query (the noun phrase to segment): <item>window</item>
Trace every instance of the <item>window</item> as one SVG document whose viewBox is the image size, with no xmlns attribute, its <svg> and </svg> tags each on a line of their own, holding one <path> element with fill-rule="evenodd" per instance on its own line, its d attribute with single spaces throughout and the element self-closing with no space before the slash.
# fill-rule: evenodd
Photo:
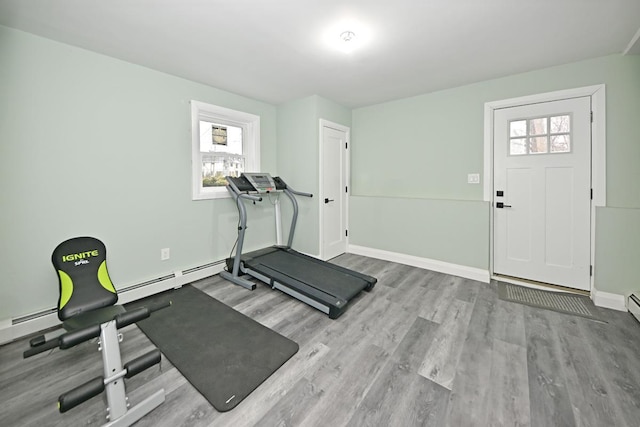
<svg viewBox="0 0 640 427">
<path fill-rule="evenodd" d="M 550 116 L 514 120 L 509 122 L 509 154 L 514 155 L 567 153 L 571 151 L 571 116 L 567 114 L 562 115 Z"/>
<path fill-rule="evenodd" d="M 260 120 L 259 116 L 196 101 L 191 101 L 192 131 L 192 199 L 196 200 L 228 197 L 225 176 L 237 176 L 246 171 L 259 171 L 259 150 Z"/>
</svg>

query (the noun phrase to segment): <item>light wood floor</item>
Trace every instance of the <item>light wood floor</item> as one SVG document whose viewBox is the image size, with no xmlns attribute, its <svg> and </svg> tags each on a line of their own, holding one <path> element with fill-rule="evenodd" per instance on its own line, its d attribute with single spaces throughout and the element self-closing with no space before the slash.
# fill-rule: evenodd
<svg viewBox="0 0 640 427">
<path fill-rule="evenodd" d="M 167 394 L 166 402 L 136 425 L 141 426 L 616 426 L 640 426 L 640 326 L 630 314 L 602 309 L 604 323 L 498 300 L 496 286 L 393 263 L 347 254 L 333 261 L 380 279 L 372 293 L 363 293 L 339 319 L 334 320 L 296 300 L 260 285 L 253 293 L 215 277 L 196 283 L 198 288 L 300 344 L 299 352 L 231 412 L 219 413 L 164 359 L 161 370 L 155 367 L 127 381 L 127 389 L 133 405 L 162 386 Z M 101 374 L 101 363 L 94 344 L 87 343 L 66 351 L 57 350 L 25 360 L 20 357 L 28 345 L 25 339 L 0 347 L 0 426 L 61 426 L 100 425 L 104 420 L 104 402 L 98 396 L 63 415 L 56 408 L 57 395 Z M 124 329 L 123 358 L 124 362 L 149 350 L 152 345 L 134 324 Z"/>
</svg>

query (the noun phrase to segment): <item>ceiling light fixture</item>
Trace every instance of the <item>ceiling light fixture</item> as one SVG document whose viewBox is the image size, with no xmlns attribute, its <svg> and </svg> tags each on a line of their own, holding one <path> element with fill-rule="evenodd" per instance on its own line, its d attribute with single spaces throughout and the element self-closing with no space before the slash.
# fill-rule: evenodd
<svg viewBox="0 0 640 427">
<path fill-rule="evenodd" d="M 366 25 L 356 20 L 351 19 L 347 20 L 345 19 L 327 27 L 323 32 L 321 36 L 322 43 L 329 49 L 349 54 L 355 51 L 360 51 L 361 49 L 369 46 L 373 38 L 371 29 Z"/>
<path fill-rule="evenodd" d="M 350 42 L 351 41 L 355 38 L 355 33 L 351 31 L 345 31 L 340 34 L 340 36 L 341 40 L 346 43 Z"/>
</svg>

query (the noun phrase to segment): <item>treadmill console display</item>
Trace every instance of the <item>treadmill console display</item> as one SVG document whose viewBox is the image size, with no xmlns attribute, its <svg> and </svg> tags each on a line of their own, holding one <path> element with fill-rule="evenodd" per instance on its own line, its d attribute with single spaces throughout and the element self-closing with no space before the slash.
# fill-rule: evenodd
<svg viewBox="0 0 640 427">
<path fill-rule="evenodd" d="M 276 185 L 272 177 L 267 173 L 243 173 L 242 175 L 248 180 L 259 193 L 267 193 L 276 191 Z"/>
</svg>

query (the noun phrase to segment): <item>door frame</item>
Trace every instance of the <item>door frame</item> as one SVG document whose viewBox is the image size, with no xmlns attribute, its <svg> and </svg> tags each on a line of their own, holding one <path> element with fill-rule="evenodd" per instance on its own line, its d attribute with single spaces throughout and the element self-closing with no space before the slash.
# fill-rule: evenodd
<svg viewBox="0 0 640 427">
<path fill-rule="evenodd" d="M 324 147 L 323 143 L 324 139 L 324 128 L 326 127 L 345 132 L 347 147 L 344 152 L 345 172 L 345 183 L 348 190 L 350 186 L 350 162 L 351 128 L 322 118 L 319 121 L 319 184 L 318 201 L 319 217 L 319 253 L 320 259 L 325 260 L 324 233 L 324 217 L 323 204 L 321 201 L 323 190 L 324 166 L 323 161 Z M 342 193 L 344 210 L 343 210 L 345 229 L 349 230 L 349 191 Z M 346 246 L 348 249 L 349 243 L 349 237 L 347 233 L 346 237 Z"/>
<path fill-rule="evenodd" d="M 490 210 L 489 221 L 490 238 L 489 243 L 489 271 L 490 277 L 494 279 L 494 202 L 493 185 L 494 167 L 493 163 L 494 129 L 494 110 L 532 104 L 587 96 L 591 98 L 592 121 L 591 126 L 591 185 L 593 192 L 591 203 L 591 225 L 590 248 L 591 266 L 595 265 L 595 221 L 596 207 L 606 206 L 606 93 L 604 84 L 596 85 L 544 93 L 495 101 L 486 102 L 484 108 L 484 161 L 483 184 L 483 200 L 489 203 Z M 595 275 L 592 271 L 590 279 L 590 291 L 593 296 Z M 518 284 L 533 286 L 524 280 Z"/>
</svg>

